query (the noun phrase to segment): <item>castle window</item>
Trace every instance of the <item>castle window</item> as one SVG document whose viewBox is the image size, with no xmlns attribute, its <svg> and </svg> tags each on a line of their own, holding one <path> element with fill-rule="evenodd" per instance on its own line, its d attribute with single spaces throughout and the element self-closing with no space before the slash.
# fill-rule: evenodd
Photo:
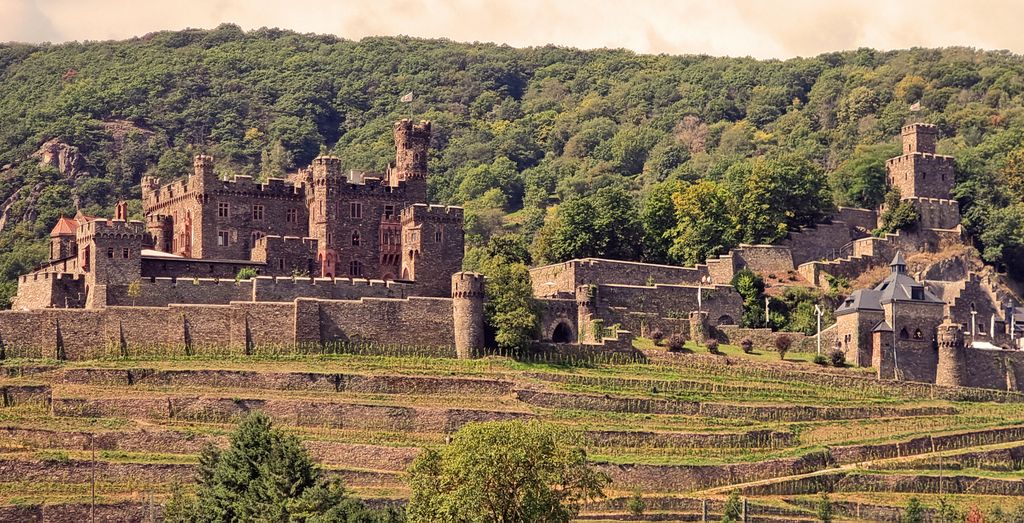
<svg viewBox="0 0 1024 523">
<path fill-rule="evenodd" d="M 279 270 L 284 270 L 284 259 L 279 259 Z"/>
<path fill-rule="evenodd" d="M 354 277 L 358 277 L 362 276 L 363 266 L 361 262 L 356 260 L 352 260 L 349 265 L 349 275 Z"/>
<path fill-rule="evenodd" d="M 123 248 L 122 251 L 122 257 L 126 259 L 128 259 L 130 254 L 130 250 L 127 248 Z"/>
<path fill-rule="evenodd" d="M 915 340 L 919 340 L 923 339 L 923 334 L 921 330 L 920 329 L 916 329 L 914 333 L 914 338 Z"/>
<path fill-rule="evenodd" d="M 229 204 L 225 202 L 220 202 L 218 205 L 218 217 L 223 218 L 227 218 L 229 215 Z"/>
<path fill-rule="evenodd" d="M 386 219 L 390 219 L 394 217 L 395 215 L 395 207 L 392 205 L 385 205 L 384 208 L 384 216 Z"/>
<path fill-rule="evenodd" d="M 327 236 L 327 246 L 332 246 L 333 244 L 333 233 L 328 233 Z"/>
<path fill-rule="evenodd" d="M 263 220 L 264 216 L 264 205 L 253 205 L 252 210 L 252 218 L 255 220 Z"/>
<path fill-rule="evenodd" d="M 217 242 L 217 246 L 229 246 L 229 231 L 218 231 Z"/>
<path fill-rule="evenodd" d="M 286 213 L 286 219 L 288 223 L 297 223 L 297 209 L 292 208 L 294 209 L 288 209 Z"/>
<path fill-rule="evenodd" d="M 359 246 L 361 242 L 361 240 L 360 235 L 358 231 L 353 231 L 352 236 L 352 245 L 355 246 Z"/>
<path fill-rule="evenodd" d="M 111 247 L 107 249 L 107 257 L 109 258 L 113 258 L 114 256 L 114 249 L 115 248 Z"/>
<path fill-rule="evenodd" d="M 924 287 L 911 287 L 911 298 L 914 300 L 924 300 Z"/>
<path fill-rule="evenodd" d="M 251 233 L 252 245 L 254 247 L 255 247 L 258 240 L 266 235 L 259 231 L 254 231 Z"/>
<path fill-rule="evenodd" d="M 362 218 L 362 207 L 360 202 L 350 202 L 350 218 Z"/>
<path fill-rule="evenodd" d="M 909 339 L 909 334 L 906 328 L 901 329 L 901 330 L 899 334 L 899 338 L 902 339 Z"/>
<path fill-rule="evenodd" d="M 441 243 L 443 239 L 443 235 L 442 230 L 441 228 L 437 228 L 434 233 L 434 239 L 435 243 Z"/>
</svg>

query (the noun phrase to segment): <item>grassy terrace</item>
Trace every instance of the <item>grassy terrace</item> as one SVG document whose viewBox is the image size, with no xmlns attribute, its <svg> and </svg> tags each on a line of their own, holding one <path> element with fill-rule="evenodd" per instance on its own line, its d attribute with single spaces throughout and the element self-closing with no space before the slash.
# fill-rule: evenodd
<svg viewBox="0 0 1024 523">
<path fill-rule="evenodd" d="M 92 462 L 85 433 L 107 442 L 96 453 L 97 461 L 115 468 L 101 468 L 96 491 L 101 501 L 163 499 L 170 487 L 155 467 L 174 466 L 187 475 L 203 442 L 221 443 L 237 418 L 250 408 L 267 408 L 283 427 L 299 435 L 329 469 L 337 471 L 356 492 L 369 497 L 405 497 L 400 471 L 421 447 L 444 444 L 446 434 L 462 423 L 465 410 L 476 416 L 514 415 L 535 417 L 584 431 L 591 457 L 622 477 L 608 491 L 628 497 L 649 479 L 617 471 L 624 465 L 644 466 L 654 485 L 661 474 L 686 474 L 687 466 L 737 467 L 815 455 L 837 446 L 892 443 L 933 435 L 1024 425 L 1024 407 L 1019 403 L 977 403 L 936 400 L 863 380 L 872 370 L 822 368 L 810 362 L 813 354 L 791 353 L 781 362 L 775 353 L 744 354 L 738 347 L 722 346 L 723 355 L 712 359 L 702 347 L 690 346 L 679 362 L 663 358 L 649 340 L 640 340 L 637 346 L 653 355 L 649 363 L 565 365 L 521 362 L 498 357 L 467 361 L 440 358 L 361 355 L 137 358 L 66 362 L 11 360 L 0 363 L 0 386 L 50 385 L 53 407 L 40 402 L 0 408 L 0 459 L 5 467 L 47 467 L 62 474 L 85 474 Z M 75 502 L 89 498 L 89 482 L 47 479 L 45 475 L 26 480 L 22 474 L 0 477 L 0 504 Z M 841 469 L 862 473 L 935 475 L 928 465 L 906 466 L 865 462 Z M 832 499 L 898 506 L 906 503 L 907 494 L 842 492 Z M 681 485 L 674 489 L 640 490 L 654 502 L 665 504 L 665 496 L 688 496 L 719 485 Z M 1006 470 L 965 469 L 956 473 L 981 478 L 1024 479 L 1018 463 Z M 992 506 L 994 496 L 955 495 L 956 504 Z M 804 498 L 792 496 L 762 496 L 757 503 L 800 510 L 786 501 Z M 850 383 L 802 379 L 803 372 L 830 373 Z M 796 406 L 804 410 L 780 418 L 763 414 Z M 331 389 L 329 378 L 356 385 Z M 694 363 L 698 361 L 728 361 L 727 367 Z M 1012 446 L 1013 442 L 989 443 L 984 449 Z M 666 508 L 652 511 L 682 514 L 684 509 Z M 331 412 L 304 412 L 307 405 Z M 942 452 L 948 457 L 971 448 Z"/>
</svg>

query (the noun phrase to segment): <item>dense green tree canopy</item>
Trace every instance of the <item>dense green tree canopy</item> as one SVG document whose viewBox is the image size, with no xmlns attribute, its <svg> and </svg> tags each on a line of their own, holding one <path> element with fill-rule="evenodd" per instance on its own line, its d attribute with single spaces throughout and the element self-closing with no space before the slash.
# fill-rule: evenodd
<svg viewBox="0 0 1024 523">
<path fill-rule="evenodd" d="M 503 421 L 468 424 L 457 432 L 450 443 L 439 450 L 429 449 L 423 452 L 411 466 L 409 477 L 412 494 L 408 508 L 409 519 L 414 522 L 549 523 L 567 522 L 577 515 L 581 502 L 600 497 L 608 478 L 590 468 L 578 434 L 564 427 L 546 424 L 536 421 Z"/>
<path fill-rule="evenodd" d="M 38 263 L 46 251 L 38 247 L 58 216 L 80 207 L 106 215 L 118 198 L 139 198 L 139 177 L 149 173 L 167 179 L 186 174 L 193 153 L 213 153 L 219 171 L 272 177 L 305 164 L 323 149 L 342 157 L 346 169 L 383 169 L 392 157 L 391 123 L 407 116 L 435 121 L 429 191 L 436 202 L 472 206 L 469 246 L 484 246 L 494 235 L 517 234 L 542 247 L 535 262 L 584 255 L 643 258 L 654 262 L 691 261 L 741 241 L 769 241 L 826 215 L 834 205 L 876 205 L 885 192 L 881 163 L 895 150 L 901 125 L 919 119 L 940 126 L 940 152 L 958 156 L 956 190 L 967 230 L 990 262 L 1010 265 L 1022 247 L 1018 234 L 982 234 L 1004 218 L 995 211 L 1024 200 L 1021 163 L 1024 146 L 1024 59 L 1014 54 L 961 48 L 878 51 L 863 49 L 781 61 L 699 56 L 640 55 L 624 50 L 584 51 L 550 46 L 520 49 L 503 46 L 405 38 L 366 38 L 358 42 L 273 29 L 246 31 L 227 24 L 216 29 L 154 33 L 127 41 L 0 46 L 0 303 L 10 294 L 12 268 Z M 701 180 L 722 184 L 733 228 L 711 247 L 672 252 L 677 211 L 669 196 L 651 189 L 669 181 L 680 191 Z M 29 156 L 53 137 L 78 148 L 84 161 L 75 176 L 40 167 Z M 604 188 L 617 190 L 614 211 L 594 206 Z M 566 242 L 534 241 L 538 231 L 557 231 Z M 399 96 L 412 90 L 413 103 L 399 104 Z M 595 225 L 581 238 L 575 234 L 584 224 Z"/>
<path fill-rule="evenodd" d="M 166 520 L 172 523 L 254 521 L 305 522 L 397 523 L 405 520 L 402 514 L 389 510 L 373 510 L 365 508 L 360 501 L 347 495 L 340 483 L 327 478 L 319 467 L 313 462 L 297 437 L 274 428 L 268 415 L 258 412 L 244 419 L 233 434 L 228 449 L 219 450 L 211 446 L 204 449 L 200 457 L 197 493 L 193 496 L 177 491 L 167 507 Z"/>
</svg>

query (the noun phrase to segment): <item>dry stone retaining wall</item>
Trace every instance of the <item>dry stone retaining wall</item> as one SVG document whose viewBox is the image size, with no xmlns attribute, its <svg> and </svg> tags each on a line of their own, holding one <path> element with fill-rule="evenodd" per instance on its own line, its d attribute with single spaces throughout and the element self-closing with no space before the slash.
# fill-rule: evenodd
<svg viewBox="0 0 1024 523">
<path fill-rule="evenodd" d="M 342 428 L 348 429 L 423 432 L 453 432 L 468 422 L 532 418 L 531 414 L 523 412 L 433 408 L 323 402 L 299 400 L 269 399 L 239 399 L 192 396 L 174 396 L 162 398 L 58 398 L 53 401 L 53 415 L 80 417 L 124 417 L 136 419 L 168 419 L 218 423 L 233 422 L 253 411 L 263 411 L 282 424 L 295 426 Z"/>
<path fill-rule="evenodd" d="M 387 394 L 437 394 L 501 396 L 511 393 L 512 382 L 493 379 L 448 377 L 338 374 L 307 372 L 271 372 L 203 369 L 189 370 L 161 370 L 138 368 L 128 369 L 72 368 L 63 371 L 63 382 L 68 383 L 98 385 L 180 387 L 203 387 L 334 392 L 349 392 Z"/>
</svg>

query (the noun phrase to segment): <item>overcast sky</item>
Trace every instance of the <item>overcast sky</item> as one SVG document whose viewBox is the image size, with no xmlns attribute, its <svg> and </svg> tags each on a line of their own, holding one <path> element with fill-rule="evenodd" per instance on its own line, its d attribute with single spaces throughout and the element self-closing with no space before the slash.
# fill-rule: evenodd
<svg viewBox="0 0 1024 523">
<path fill-rule="evenodd" d="M 0 0 L 0 41 L 51 42 L 122 39 L 154 31 L 192 27 L 211 28 L 228 21 L 244 28 L 277 27 L 303 32 L 328 33 L 353 40 L 370 35 L 404 35 L 505 43 L 515 46 L 554 44 L 585 48 L 622 47 L 645 53 L 702 54 L 785 58 L 860 47 L 887 49 L 957 45 L 1024 52 L 1024 0 L 861 0 L 857 1 L 817 0 L 403 0 Z"/>
</svg>

